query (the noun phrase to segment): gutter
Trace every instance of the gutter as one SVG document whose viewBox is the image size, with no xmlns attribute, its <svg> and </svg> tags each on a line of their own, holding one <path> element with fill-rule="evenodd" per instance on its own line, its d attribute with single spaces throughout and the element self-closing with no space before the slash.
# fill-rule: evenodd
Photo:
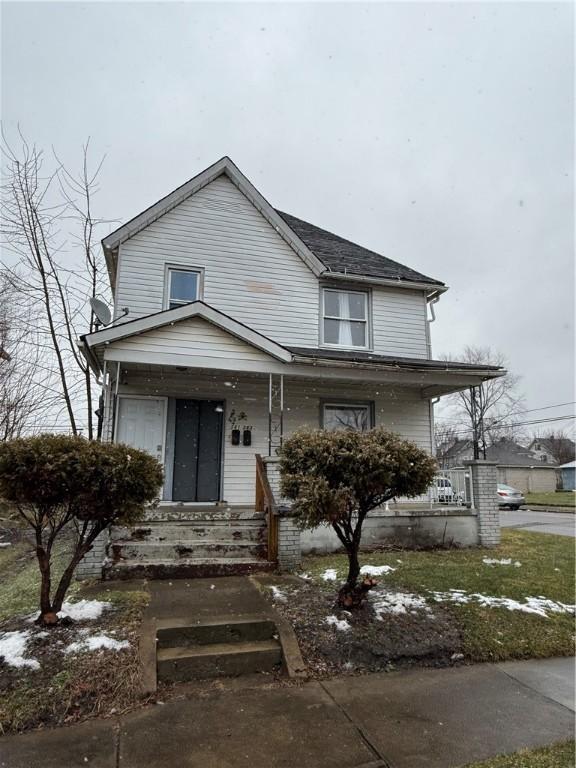
<svg viewBox="0 0 576 768">
<path fill-rule="evenodd" d="M 98 378 L 102 372 L 99 361 L 94 355 L 91 349 L 85 340 L 85 336 L 81 336 L 78 342 L 78 347 L 81 352 L 87 360 L 90 367 L 93 371 Z"/>
<path fill-rule="evenodd" d="M 423 282 L 410 281 L 398 279 L 382 278 L 346 273 L 334 272 L 326 270 L 320 274 L 319 278 L 324 279 L 331 279 L 352 282 L 358 282 L 406 289 L 431 291 L 430 296 L 434 296 L 446 292 L 449 288 L 449 286 Z"/>
</svg>

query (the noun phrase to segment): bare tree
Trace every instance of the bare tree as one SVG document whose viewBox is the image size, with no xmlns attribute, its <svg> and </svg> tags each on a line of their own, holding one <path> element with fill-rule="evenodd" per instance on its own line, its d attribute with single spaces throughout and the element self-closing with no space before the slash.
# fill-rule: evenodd
<svg viewBox="0 0 576 768">
<path fill-rule="evenodd" d="M 80 173 L 74 174 L 67 170 L 54 154 L 52 169 L 44 173 L 44 154 L 21 137 L 21 145 L 17 152 L 4 140 L 4 181 L 1 206 L 3 239 L 16 261 L 3 267 L 37 318 L 39 333 L 35 343 L 39 350 L 50 352 L 50 368 L 55 377 L 54 385 L 59 394 L 59 407 L 53 410 L 50 419 L 56 423 L 64 416 L 72 434 L 78 434 L 86 423 L 87 437 L 93 438 L 95 434 L 92 372 L 76 346 L 78 335 L 94 329 L 94 318 L 87 300 L 99 294 L 105 294 L 104 269 L 96 242 L 95 231 L 103 221 L 94 217 L 92 206 L 101 164 L 92 173 L 89 169 L 88 142 L 83 148 L 83 159 Z"/>
<path fill-rule="evenodd" d="M 30 309 L 19 301 L 20 293 L 14 279 L 4 269 L 0 271 L 0 441 L 11 439 L 33 430 L 43 412 L 55 401 L 58 393 L 46 383 L 42 384 L 36 381 L 36 373 L 43 365 L 46 356 L 36 342 L 33 318 Z"/>
<path fill-rule="evenodd" d="M 523 410 L 523 397 L 518 390 L 520 379 L 518 375 L 507 372 L 504 376 L 488 380 L 477 386 L 450 396 L 455 423 L 459 423 L 461 436 L 472 439 L 476 456 L 486 456 L 486 447 L 502 437 L 517 439 L 519 434 L 513 422 Z M 500 366 L 506 368 L 507 361 L 502 353 L 487 347 L 479 347 L 467 346 L 458 357 L 460 361 L 475 364 Z"/>
<path fill-rule="evenodd" d="M 444 421 L 439 418 L 434 421 L 434 440 L 437 459 L 441 461 L 444 455 L 449 448 L 453 446 L 456 441 L 466 436 L 461 434 L 456 424 Z"/>
</svg>

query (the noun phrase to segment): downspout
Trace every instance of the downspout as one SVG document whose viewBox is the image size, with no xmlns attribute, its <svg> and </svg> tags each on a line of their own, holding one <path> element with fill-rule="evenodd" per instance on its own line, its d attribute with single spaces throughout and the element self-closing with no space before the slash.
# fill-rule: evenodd
<svg viewBox="0 0 576 768">
<path fill-rule="evenodd" d="M 436 452 L 434 435 L 435 427 L 434 410 L 434 406 L 440 401 L 441 397 L 437 397 L 429 400 L 429 416 L 430 430 L 431 450 L 431 454 L 434 458 L 436 456 Z"/>
<path fill-rule="evenodd" d="M 432 359 L 432 352 L 431 335 L 430 326 L 436 319 L 434 308 L 434 304 L 440 300 L 440 296 L 437 292 L 430 300 L 427 305 L 430 307 L 431 317 L 426 319 L 426 335 L 427 353 L 428 359 Z"/>
</svg>

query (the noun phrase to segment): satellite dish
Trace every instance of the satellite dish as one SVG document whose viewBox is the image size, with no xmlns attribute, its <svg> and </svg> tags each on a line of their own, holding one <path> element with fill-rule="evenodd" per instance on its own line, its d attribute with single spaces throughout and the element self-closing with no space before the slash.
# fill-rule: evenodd
<svg viewBox="0 0 576 768">
<path fill-rule="evenodd" d="M 107 326 L 112 322 L 112 316 L 110 310 L 106 303 L 99 299 L 92 296 L 89 301 L 90 305 L 99 325 Z"/>
</svg>

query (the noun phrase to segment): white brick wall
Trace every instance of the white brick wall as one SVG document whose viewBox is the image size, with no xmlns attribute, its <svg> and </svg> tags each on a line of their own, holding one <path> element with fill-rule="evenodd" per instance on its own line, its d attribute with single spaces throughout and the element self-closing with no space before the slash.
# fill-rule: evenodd
<svg viewBox="0 0 576 768">
<path fill-rule="evenodd" d="M 497 466 L 495 462 L 480 460 L 464 462 L 471 469 L 474 506 L 478 514 L 479 537 L 480 545 L 489 548 L 498 546 L 500 542 L 500 520 L 497 499 Z"/>
<path fill-rule="evenodd" d="M 300 532 L 293 519 L 289 516 L 279 517 L 278 544 L 278 566 L 281 571 L 290 571 L 299 567 L 301 563 L 301 555 Z"/>
<path fill-rule="evenodd" d="M 102 570 L 106 555 L 106 550 L 109 539 L 109 530 L 107 529 L 100 534 L 95 541 L 91 550 L 85 556 L 76 568 L 75 574 L 75 578 L 79 580 L 85 579 L 102 578 Z"/>
</svg>

